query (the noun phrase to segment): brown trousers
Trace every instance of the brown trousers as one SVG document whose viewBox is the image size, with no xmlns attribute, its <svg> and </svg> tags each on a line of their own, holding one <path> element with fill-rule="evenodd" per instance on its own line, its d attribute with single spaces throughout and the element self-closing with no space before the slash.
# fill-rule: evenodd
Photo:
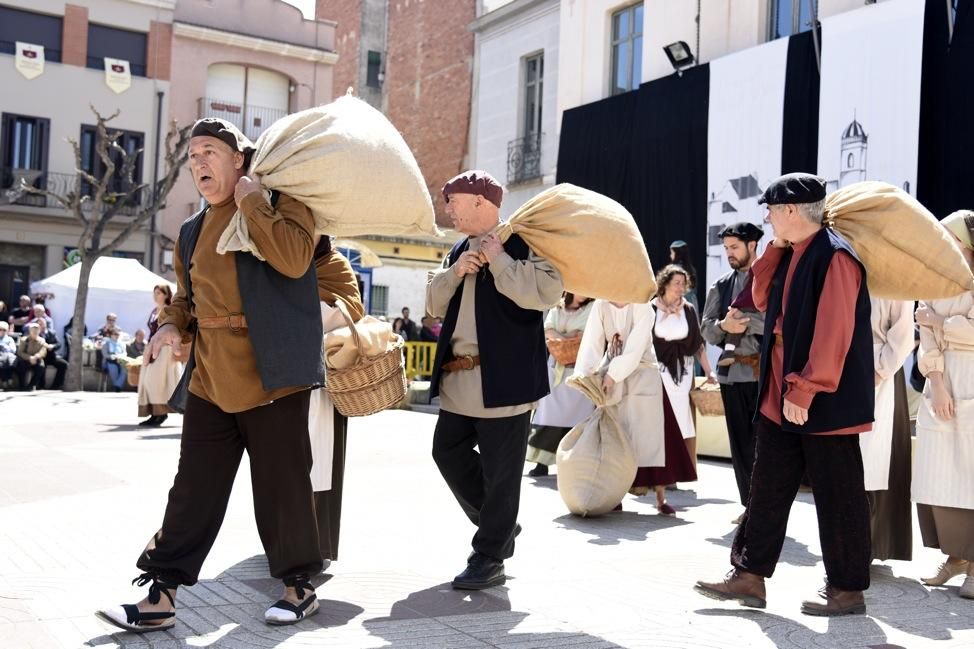
<svg viewBox="0 0 974 649">
<path fill-rule="evenodd" d="M 226 413 L 215 405 L 190 393 L 184 418 L 178 469 L 169 497 L 161 529 L 153 537 L 137 562 L 138 567 L 170 584 L 193 585 L 197 581 L 200 569 L 222 525 L 235 476 L 244 450 L 249 455 L 255 515 L 259 534 L 268 559 L 271 575 L 276 578 L 317 574 L 322 568 L 310 474 L 312 460 L 308 427 L 309 391 L 302 391 L 241 413 Z"/>
</svg>

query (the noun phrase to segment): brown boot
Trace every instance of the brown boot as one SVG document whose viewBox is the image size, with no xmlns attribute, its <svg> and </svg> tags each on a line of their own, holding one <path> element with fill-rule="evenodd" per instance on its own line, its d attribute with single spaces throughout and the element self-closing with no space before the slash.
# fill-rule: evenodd
<svg viewBox="0 0 974 649">
<path fill-rule="evenodd" d="M 815 616 L 836 616 L 852 614 L 866 614 L 866 608 L 863 591 L 844 591 L 827 584 L 824 588 L 819 591 L 819 599 L 813 600 L 807 600 L 802 603 L 801 610 L 803 614 Z"/>
<path fill-rule="evenodd" d="M 713 599 L 724 600 L 735 600 L 746 606 L 757 608 L 766 608 L 766 593 L 764 577 L 738 569 L 734 569 L 727 574 L 723 581 L 712 583 L 698 581 L 694 587 L 697 592 Z"/>
</svg>

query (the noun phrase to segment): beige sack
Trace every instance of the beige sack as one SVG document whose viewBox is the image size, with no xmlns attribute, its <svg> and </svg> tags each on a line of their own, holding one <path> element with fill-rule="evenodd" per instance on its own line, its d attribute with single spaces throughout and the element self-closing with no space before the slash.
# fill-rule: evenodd
<svg viewBox="0 0 974 649">
<path fill-rule="evenodd" d="M 598 406 L 594 413 L 573 428 L 560 442 L 556 455 L 559 493 L 571 513 L 585 517 L 599 516 L 613 510 L 621 501 L 631 487 L 637 471 L 636 459 L 628 437 L 619 424 L 616 405 L 605 406 L 605 397 L 600 386 L 601 378 L 597 376 L 570 377 L 569 384 L 584 392 Z"/>
<path fill-rule="evenodd" d="M 399 335 L 393 332 L 391 324 L 380 320 L 372 316 L 366 315 L 354 325 L 363 348 L 364 356 L 371 357 L 382 355 L 394 348 L 397 344 L 401 344 L 401 339 Z M 347 325 L 325 333 L 324 339 L 324 352 L 327 369 L 345 369 L 357 364 L 360 355 L 359 350 L 351 330 Z"/>
<path fill-rule="evenodd" d="M 346 95 L 329 104 L 285 116 L 274 123 L 258 138 L 250 170 L 266 188 L 284 193 L 309 207 L 315 218 L 315 233 L 343 237 L 366 235 L 391 235 L 441 234 L 435 224 L 432 201 L 416 160 L 400 134 L 384 115 L 362 100 Z M 256 252 L 247 232 L 245 221 L 238 212 L 222 236 L 217 249 L 220 254 L 233 251 Z"/>
<path fill-rule="evenodd" d="M 550 261 L 561 273 L 566 291 L 589 297 L 624 303 L 646 303 L 656 294 L 655 277 L 644 242 L 631 214 L 616 201 L 595 192 L 566 183 L 554 186 L 529 200 L 498 228 L 499 237 L 504 241 L 512 234 L 518 234 L 536 254 Z"/>
<path fill-rule="evenodd" d="M 826 199 L 825 217 L 841 235 L 847 239 L 865 266 L 869 292 L 874 297 L 895 300 L 929 300 L 953 297 L 974 289 L 974 277 L 953 237 L 922 204 L 903 190 L 883 182 L 865 181 L 837 190 Z"/>
</svg>

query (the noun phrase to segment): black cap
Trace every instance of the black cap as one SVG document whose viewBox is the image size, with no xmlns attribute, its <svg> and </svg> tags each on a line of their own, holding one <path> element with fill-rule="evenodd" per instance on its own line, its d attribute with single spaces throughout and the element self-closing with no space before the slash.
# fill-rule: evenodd
<svg viewBox="0 0 974 649">
<path fill-rule="evenodd" d="M 727 226 L 718 233 L 718 237 L 722 239 L 728 236 L 736 237 L 746 242 L 753 241 L 758 241 L 764 236 L 764 232 L 762 228 L 750 222 L 739 222 Z"/>
<path fill-rule="evenodd" d="M 780 177 L 771 183 L 759 199 L 757 203 L 770 205 L 814 203 L 823 200 L 826 196 L 826 183 L 822 178 L 808 173 L 792 173 Z"/>
<path fill-rule="evenodd" d="M 227 144 L 235 151 L 243 153 L 248 159 L 255 150 L 254 144 L 231 122 L 217 118 L 210 117 L 198 120 L 192 129 L 191 137 L 208 136 L 219 139 Z"/>
</svg>

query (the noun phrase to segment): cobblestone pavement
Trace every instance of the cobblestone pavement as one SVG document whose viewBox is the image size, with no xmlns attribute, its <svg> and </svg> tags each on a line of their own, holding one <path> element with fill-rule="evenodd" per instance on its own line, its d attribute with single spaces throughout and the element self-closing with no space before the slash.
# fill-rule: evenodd
<svg viewBox="0 0 974 649">
<path fill-rule="evenodd" d="M 174 630 L 142 636 L 117 632 L 91 614 L 99 606 L 139 599 L 139 591 L 130 585 L 137 555 L 159 523 L 178 457 L 180 417 L 174 415 L 162 429 L 137 429 L 135 395 L 40 393 L 28 395 L 0 394 L 0 649 L 250 647 L 534 648 L 685 647 L 974 647 L 974 601 L 958 598 L 958 583 L 928 590 L 915 579 L 939 562 L 939 552 L 917 547 L 914 562 L 876 564 L 867 600 L 870 616 L 835 619 L 808 618 L 797 613 L 801 599 L 815 593 L 824 578 L 813 507 L 808 495 L 801 495 L 793 508 L 786 547 L 774 579 L 769 582 L 769 609 L 756 611 L 705 599 L 690 590 L 694 580 L 726 573 L 733 518 L 739 513 L 732 472 L 727 464 L 701 462 L 700 481 L 670 495 L 679 517 L 657 516 L 651 498 L 626 498 L 624 512 L 586 521 L 567 515 L 552 478 L 524 479 L 517 555 L 507 563 L 509 584 L 480 593 L 454 592 L 448 582 L 463 566 L 472 530 L 439 477 L 429 455 L 434 416 L 397 411 L 351 422 L 341 556 L 318 580 L 323 612 L 297 627 L 265 627 L 261 611 L 276 597 L 278 585 L 269 578 L 254 524 L 246 458 L 239 474 L 224 526 L 196 587 L 180 589 L 179 620 Z"/>
</svg>

